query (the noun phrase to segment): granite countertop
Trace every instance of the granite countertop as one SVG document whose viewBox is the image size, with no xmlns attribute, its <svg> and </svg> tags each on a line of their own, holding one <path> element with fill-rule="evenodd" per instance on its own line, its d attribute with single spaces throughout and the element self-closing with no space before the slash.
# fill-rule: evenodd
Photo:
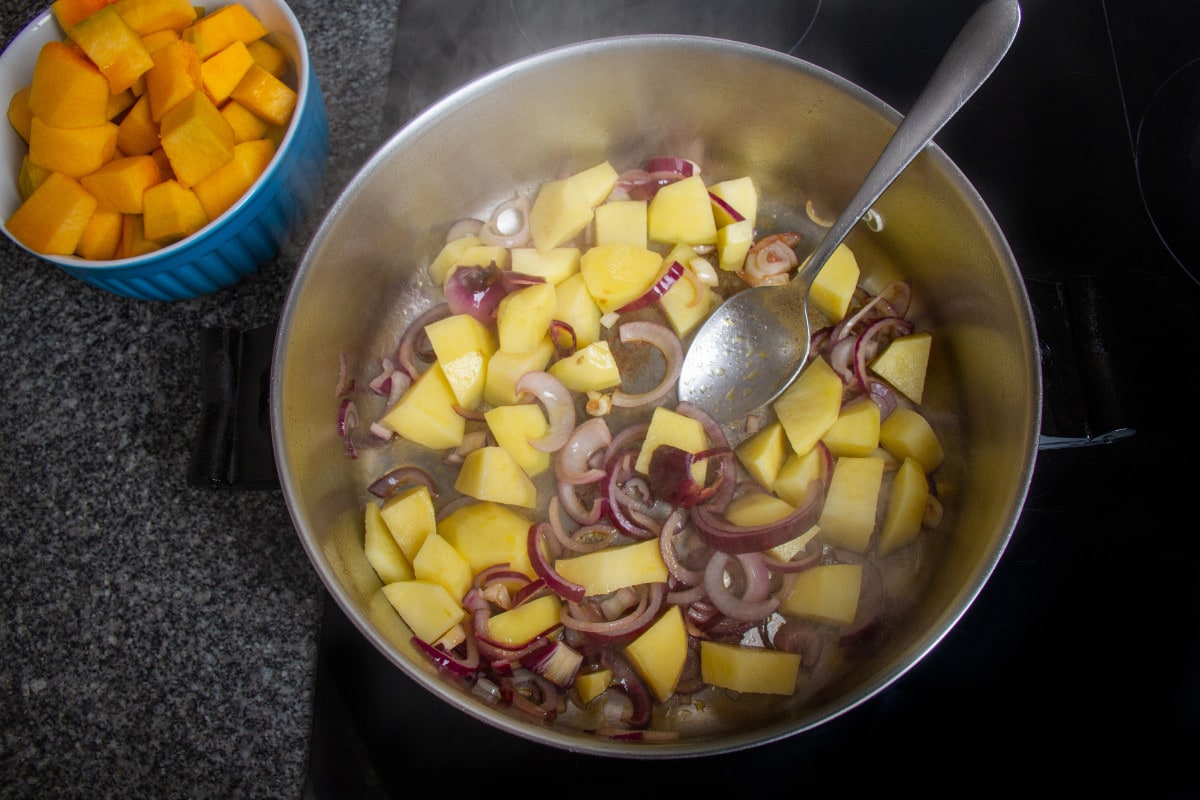
<svg viewBox="0 0 1200 800">
<path fill-rule="evenodd" d="M 0 797 L 300 797 L 304 786 L 323 588 L 306 558 L 279 490 L 221 492 L 189 486 L 186 476 L 200 415 L 199 338 L 204 327 L 223 325 L 249 328 L 275 321 L 309 236 L 327 207 L 385 136 L 383 111 L 398 0 L 357 0 L 353 4 L 292 0 L 291 5 L 305 31 L 330 120 L 330 159 L 320 206 L 277 259 L 236 286 L 204 298 L 170 303 L 125 299 L 91 287 L 0 239 L 0 381 L 7 404 L 0 427 Z M 0 43 L 5 44 L 47 5 L 46 0 L 8 0 L 0 5 Z"/>
</svg>

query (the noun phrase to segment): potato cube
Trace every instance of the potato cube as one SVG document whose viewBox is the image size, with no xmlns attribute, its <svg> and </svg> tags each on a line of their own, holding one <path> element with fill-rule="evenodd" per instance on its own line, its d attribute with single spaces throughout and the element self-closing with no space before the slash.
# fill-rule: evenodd
<svg viewBox="0 0 1200 800">
<path fill-rule="evenodd" d="M 809 290 L 809 301 L 832 322 L 838 322 L 845 316 L 860 276 L 860 269 L 853 253 L 847 245 L 843 243 L 836 248 L 814 279 Z"/>
<path fill-rule="evenodd" d="M 567 178 L 542 183 L 529 214 L 530 231 L 535 247 L 540 251 L 545 252 L 563 245 L 581 232 L 594 219 L 593 209 L 608 196 L 616 182 L 618 175 L 614 168 L 606 161 Z"/>
<path fill-rule="evenodd" d="M 433 643 L 456 624 L 465 618 L 466 612 L 442 585 L 434 582 L 414 579 L 387 584 L 382 589 L 385 596 L 416 636 L 427 643 Z"/>
<path fill-rule="evenodd" d="M 440 365 L 436 361 L 421 374 L 380 421 L 382 425 L 409 440 L 435 450 L 452 448 L 461 445 L 465 434 L 465 418 L 455 410 L 457 399 Z"/>
<path fill-rule="evenodd" d="M 715 245 L 717 240 L 717 229 L 707 188 L 698 174 L 661 187 L 649 204 L 647 214 L 648 236 L 651 241 L 666 244 L 686 243 L 693 245 Z"/>
<path fill-rule="evenodd" d="M 931 344 L 931 333 L 920 331 L 893 339 L 875 359 L 869 364 L 869 368 L 918 405 L 922 400 Z"/>
<path fill-rule="evenodd" d="M 497 503 L 482 501 L 460 506 L 437 522 L 437 532 L 460 552 L 467 560 L 476 574 L 496 564 L 507 563 L 511 568 L 531 578 L 537 577 L 530 563 L 527 546 L 531 520 L 511 508 Z"/>
<path fill-rule="evenodd" d="M 532 351 L 547 337 L 557 305 L 557 295 L 553 284 L 543 282 L 529 285 L 508 293 L 498 304 L 496 312 L 497 333 L 500 350 L 511 353 L 524 353 Z"/>
<path fill-rule="evenodd" d="M 365 504 L 364 517 L 364 551 L 367 559 L 379 577 L 382 583 L 387 584 L 403 580 L 411 580 L 415 577 L 411 564 L 400 548 L 383 518 L 378 504 L 372 500 Z"/>
<path fill-rule="evenodd" d="M 467 235 L 445 243 L 438 254 L 430 264 L 428 269 L 430 277 L 436 285 L 443 286 L 451 270 L 468 249 L 483 244 L 475 235 Z"/>
<path fill-rule="evenodd" d="M 795 508 L 779 497 L 769 494 L 753 492 L 735 497 L 725 509 L 724 516 L 731 523 L 744 526 L 756 526 L 765 525 L 783 518 L 794 512 Z"/>
<path fill-rule="evenodd" d="M 486 362 L 497 350 L 496 336 L 489 328 L 468 314 L 456 314 L 426 325 L 425 333 L 460 405 L 466 409 L 476 409 L 482 402 L 486 380 Z"/>
<path fill-rule="evenodd" d="M 656 621 L 625 648 L 624 654 L 646 683 L 654 697 L 660 702 L 665 702 L 675 691 L 684 668 L 688 653 L 688 635 L 679 605 L 671 605 Z"/>
<path fill-rule="evenodd" d="M 485 420 L 497 445 L 507 450 L 519 467 L 530 477 L 535 477 L 545 471 L 551 464 L 551 454 L 534 448 L 529 442 L 544 436 L 548 429 L 548 422 L 539 404 L 529 403 L 494 407 L 484 413 Z"/>
<path fill-rule="evenodd" d="M 717 242 L 718 266 L 722 269 L 728 271 L 736 271 L 742 268 L 745 262 L 748 252 L 754 241 L 754 227 L 750 220 L 737 221 L 717 230 Z"/>
<path fill-rule="evenodd" d="M 74 253 L 83 232 L 97 206 L 97 201 L 76 179 L 59 172 L 52 172 L 16 210 L 6 222 L 8 231 L 20 242 L 35 252 L 50 255 L 69 255 Z"/>
<path fill-rule="evenodd" d="M 477 499 L 528 508 L 535 508 L 537 504 L 537 489 L 506 448 L 498 446 L 485 446 L 466 454 L 453 487 L 460 493 Z"/>
<path fill-rule="evenodd" d="M 700 645 L 701 678 L 706 683 L 742 693 L 750 692 L 767 694 L 789 695 L 794 693 L 801 663 L 800 656 L 788 652 L 703 640 Z"/>
<path fill-rule="evenodd" d="M 520 648 L 561 625 L 561 602 L 554 594 L 546 594 L 494 615 L 488 620 L 487 633 L 488 637 L 502 646 L 514 649 Z"/>
<path fill-rule="evenodd" d="M 612 547 L 581 555 L 558 559 L 555 563 L 555 568 L 564 579 L 584 586 L 586 595 L 592 596 L 605 594 L 624 587 L 650 583 L 665 582 L 669 576 L 656 538 L 631 544 Z"/>
<path fill-rule="evenodd" d="M 699 281 L 697 276 L 683 276 L 675 282 L 659 300 L 659 305 L 675 332 L 681 337 L 685 336 L 707 317 L 721 300 L 712 287 Z M 685 269 L 695 273 L 692 259 L 700 258 L 689 245 L 678 245 L 663 261 L 668 265 L 677 260 Z"/>
<path fill-rule="evenodd" d="M 566 388 L 575 392 L 601 391 L 617 386 L 621 383 L 621 376 L 617 364 L 607 341 L 596 341 L 557 361 L 550 366 L 549 372 L 561 381 Z"/>
<path fill-rule="evenodd" d="M 594 240 L 596 245 L 623 244 L 644 248 L 648 247 L 647 228 L 647 202 L 643 200 L 623 200 L 605 203 L 596 207 L 594 214 Z"/>
<path fill-rule="evenodd" d="M 821 439 L 834 457 L 847 456 L 869 456 L 879 445 L 879 434 L 881 423 L 880 408 L 871 397 L 865 396 L 848 403 L 842 407 L 837 418 Z"/>
<path fill-rule="evenodd" d="M 655 251 L 631 245 L 613 244 L 593 247 L 586 251 L 581 258 L 580 270 L 591 297 L 603 313 L 615 311 L 645 294 L 659 278 L 663 268 L 663 257 Z"/>
<path fill-rule="evenodd" d="M 929 495 L 928 481 L 920 464 L 912 458 L 905 458 L 894 478 L 888 498 L 887 508 L 876 547 L 879 556 L 884 557 L 913 541 L 920 532 Z"/>
<path fill-rule="evenodd" d="M 944 451 L 930 424 L 920 412 L 900 405 L 881 423 L 879 444 L 898 459 L 913 458 L 921 464 L 927 475 L 931 473 L 944 461 Z"/>
<path fill-rule="evenodd" d="M 650 462 L 655 449 L 662 445 L 670 445 L 691 453 L 699 453 L 711 446 L 701 422 L 697 420 L 662 406 L 657 406 L 654 410 L 635 465 L 635 470 L 643 474 L 648 474 Z M 693 465 L 693 476 L 699 482 L 703 483 L 707 469 L 706 463 L 702 461 Z"/>
<path fill-rule="evenodd" d="M 460 602 L 472 585 L 474 574 L 469 563 L 461 553 L 436 532 L 431 532 L 425 539 L 412 561 L 415 579 L 426 580 L 444 585 L 451 597 Z"/>
<path fill-rule="evenodd" d="M 580 249 L 573 247 L 560 247 L 542 252 L 533 247 L 513 248 L 510 252 L 510 267 L 513 272 L 544 278 L 548 283 L 559 285 L 567 278 L 578 273 L 580 262 Z"/>
<path fill-rule="evenodd" d="M 819 521 L 821 541 L 834 547 L 844 547 L 859 553 L 865 553 L 875 528 L 878 501 L 881 487 L 884 463 L 882 458 L 870 457 L 842 457 L 836 461 Z"/>
<path fill-rule="evenodd" d="M 752 228 L 756 222 L 759 199 L 759 191 L 752 178 L 745 176 L 739 178 L 716 183 L 708 187 L 709 194 L 714 195 L 741 215 L 742 219 L 751 223 Z M 716 225 L 720 228 L 730 225 L 738 221 L 719 203 L 712 203 L 712 209 Z"/>
<path fill-rule="evenodd" d="M 786 436 L 781 423 L 776 421 L 764 427 L 736 446 L 735 453 L 745 469 L 758 484 L 769 489 L 773 484 L 788 455 L 789 449 Z"/>
<path fill-rule="evenodd" d="M 411 563 L 416 556 L 427 537 L 437 529 L 436 517 L 430 492 L 425 486 L 415 486 L 396 493 L 383 502 L 380 508 L 380 516 L 406 559 Z"/>
<path fill-rule="evenodd" d="M 779 611 L 783 614 L 837 624 L 848 624 L 854 621 L 861 590 L 862 564 L 840 563 L 814 566 L 797 574 L 792 590 L 780 605 Z"/>
<path fill-rule="evenodd" d="M 824 358 L 816 357 L 803 370 L 794 381 L 772 405 L 784 429 L 793 451 L 797 453 L 806 453 L 816 445 L 838 418 L 842 401 L 843 384 L 841 379 Z"/>
<path fill-rule="evenodd" d="M 107 106 L 110 93 L 108 80 L 85 55 L 65 42 L 49 41 L 41 48 L 34 66 L 31 82 L 25 95 L 26 102 L 25 115 L 40 118 L 45 124 L 61 128 L 89 127 L 108 123 Z M 23 137 L 28 142 L 30 133 L 25 125 Z M 23 127 L 14 122 L 14 127 L 21 131 Z M 13 108 L 10 103 L 10 121 Z"/>
<path fill-rule="evenodd" d="M 554 355 L 555 347 L 548 333 L 531 352 L 523 353 L 511 353 L 501 350 L 493 354 L 487 363 L 485 376 L 484 401 L 493 406 L 517 404 L 516 383 L 527 372 L 544 370 Z"/>
<path fill-rule="evenodd" d="M 556 308 L 554 314 L 554 319 L 569 325 L 574 336 L 574 346 L 584 347 L 600 339 L 602 313 L 588 291 L 582 275 L 576 272 L 556 284 Z"/>
<path fill-rule="evenodd" d="M 771 486 L 773 492 L 794 507 L 800 507 L 807 501 L 812 492 L 819 491 L 831 463 L 831 457 L 824 445 L 819 444 L 803 454 L 793 452 L 788 456 Z"/>
<path fill-rule="evenodd" d="M 612 673 L 610 669 L 603 668 L 579 673 L 576 678 L 572 687 L 582 704 L 586 705 L 606 690 L 612 681 Z"/>
</svg>

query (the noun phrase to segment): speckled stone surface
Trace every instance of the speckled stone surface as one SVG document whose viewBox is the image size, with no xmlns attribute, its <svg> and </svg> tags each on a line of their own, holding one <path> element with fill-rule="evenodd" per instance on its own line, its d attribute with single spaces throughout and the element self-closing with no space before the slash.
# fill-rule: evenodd
<svg viewBox="0 0 1200 800">
<path fill-rule="evenodd" d="M 172 303 L 131 300 L 101 292 L 26 254 L 0 236 L 0 454 L 0 797 L 296 798 L 301 796 L 307 759 L 318 627 L 324 590 L 306 558 L 279 491 L 221 492 L 190 487 L 185 479 L 200 416 L 199 336 L 208 325 L 252 327 L 276 320 L 309 236 L 340 190 L 387 134 L 382 117 L 398 0 L 294 1 L 328 107 L 332 150 L 321 205 L 276 260 L 236 286 L 209 297 Z M 47 4 L 30 0 L 7 0 L 0 4 L 0 42 L 7 42 Z"/>
</svg>

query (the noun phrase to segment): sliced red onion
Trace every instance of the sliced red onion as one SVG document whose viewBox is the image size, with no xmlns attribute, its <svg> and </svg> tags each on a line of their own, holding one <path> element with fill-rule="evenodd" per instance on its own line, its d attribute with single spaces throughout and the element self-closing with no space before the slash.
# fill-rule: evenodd
<svg viewBox="0 0 1200 800">
<path fill-rule="evenodd" d="M 879 350 L 880 342 L 888 338 L 912 333 L 913 328 L 912 324 L 898 317 L 884 317 L 870 323 L 857 338 L 854 350 L 854 377 L 861 391 L 868 391 L 870 379 L 867 373 L 867 364 Z"/>
<path fill-rule="evenodd" d="M 595 453 L 607 447 L 613 438 L 607 423 L 603 417 L 594 417 L 579 425 L 573 430 L 564 446 L 555 453 L 554 460 L 556 478 L 561 482 L 576 485 L 591 483 L 602 479 L 605 475 L 604 469 L 590 466 L 590 461 Z"/>
<path fill-rule="evenodd" d="M 657 301 L 670 290 L 673 285 L 681 278 L 685 270 L 682 264 L 677 261 L 672 261 L 665 271 L 651 287 L 641 296 L 617 309 L 618 313 L 627 313 L 647 307 Z"/>
<path fill-rule="evenodd" d="M 568 323 L 564 321 L 553 319 L 550 324 L 550 334 L 557 353 L 561 356 L 568 356 L 576 352 L 578 348 L 578 339 L 573 327 Z M 562 342 L 565 336 L 566 342 Z"/>
<path fill-rule="evenodd" d="M 744 216 L 725 200 L 709 190 L 708 195 L 712 203 L 717 206 L 735 222 L 740 222 L 745 220 Z"/>
<path fill-rule="evenodd" d="M 353 393 L 355 387 L 355 383 L 353 379 L 349 374 L 348 360 L 344 351 L 339 351 L 339 363 L 338 378 L 335 388 L 335 397 L 342 397 Z"/>
<path fill-rule="evenodd" d="M 416 367 L 414 359 L 418 348 L 418 339 L 425 339 L 425 326 L 451 315 L 452 311 L 447 303 L 440 303 L 423 312 L 407 327 L 397 347 L 395 362 L 410 380 L 416 380 L 421 371 Z"/>
<path fill-rule="evenodd" d="M 528 220 L 530 208 L 530 198 L 523 192 L 518 192 L 513 197 L 498 206 L 476 234 L 484 244 L 501 246 L 506 248 L 523 247 L 530 243 L 531 234 Z"/>
<path fill-rule="evenodd" d="M 716 550 L 732 554 L 740 554 L 764 551 L 791 540 L 817 522 L 824 500 L 824 493 L 811 493 L 805 503 L 786 516 L 767 524 L 751 526 L 739 526 L 730 522 L 707 505 L 695 506 L 690 513 L 695 529 L 707 543 Z"/>
<path fill-rule="evenodd" d="M 460 658 L 415 636 L 411 637 L 411 641 L 417 649 L 423 653 L 441 668 L 452 674 L 462 678 L 469 678 L 475 675 L 479 667 L 480 662 L 478 649 L 472 636 L 468 635 L 466 641 L 468 652 L 466 658 Z"/>
<path fill-rule="evenodd" d="M 483 221 L 473 218 L 463 218 L 452 224 L 447 231 L 445 239 L 447 243 L 469 235 L 478 235 L 484 225 Z"/>
<path fill-rule="evenodd" d="M 688 586 L 695 586 L 703 580 L 703 572 L 687 568 L 681 561 L 675 541 L 676 535 L 683 529 L 686 519 L 686 513 L 681 509 L 675 509 L 668 517 L 661 528 L 659 540 L 661 555 L 670 575 L 681 584 Z"/>
<path fill-rule="evenodd" d="M 405 465 L 389 471 L 371 483 L 368 487 L 368 491 L 377 497 L 385 499 L 406 488 L 417 486 L 424 486 L 433 497 L 437 497 L 440 490 L 436 480 L 423 468 L 413 465 Z"/>
<path fill-rule="evenodd" d="M 653 703 L 650 692 L 642 678 L 624 656 L 612 648 L 605 648 L 602 652 L 602 663 L 612 672 L 614 684 L 629 698 L 632 705 L 631 713 L 622 721 L 634 728 L 647 728 L 652 720 Z"/>
<path fill-rule="evenodd" d="M 351 430 L 357 427 L 359 421 L 357 405 L 353 398 L 347 397 L 340 402 L 337 417 L 337 429 L 339 437 L 345 437 L 349 436 Z"/>
<path fill-rule="evenodd" d="M 724 456 L 730 452 L 727 448 L 712 448 L 695 454 L 669 444 L 661 444 L 653 450 L 648 468 L 651 486 L 656 495 L 672 505 L 686 508 L 708 501 L 718 489 L 724 477 L 720 472 L 714 482 L 706 486 L 695 480 L 692 466 L 697 462 Z"/>
<path fill-rule="evenodd" d="M 557 595 L 569 601 L 578 603 L 583 600 L 586 594 L 586 589 L 583 585 L 572 582 L 561 576 L 547 560 L 541 547 L 541 543 L 544 534 L 550 526 L 549 522 L 543 521 L 530 526 L 527 537 L 527 550 L 533 570 L 544 580 L 549 588 Z"/>
<path fill-rule="evenodd" d="M 663 324 L 642 320 L 623 323 L 619 329 L 621 343 L 642 342 L 655 347 L 661 351 L 665 361 L 664 375 L 657 385 L 646 392 L 638 394 L 630 394 L 619 388 L 612 395 L 613 406 L 622 407 L 639 407 L 659 400 L 673 390 L 678 380 L 683 360 L 683 348 L 680 340 L 673 330 Z"/>
<path fill-rule="evenodd" d="M 592 605 L 568 602 L 560 614 L 561 622 L 568 628 L 583 632 L 591 639 L 602 642 L 623 642 L 630 641 L 650 626 L 657 617 L 664 603 L 667 585 L 660 583 L 638 585 L 635 589 L 638 593 L 638 604 L 623 616 L 608 621 L 596 611 L 594 616 L 588 614 L 587 609 L 594 609 Z"/>
<path fill-rule="evenodd" d="M 715 552 L 705 570 L 704 585 L 709 599 L 719 612 L 732 619 L 749 622 L 756 622 L 768 616 L 778 608 L 781 599 L 769 595 L 769 585 L 770 573 L 762 559 L 757 553 L 731 556 L 726 552 Z M 725 579 L 728 566 L 735 561 L 741 568 L 745 590 L 740 596 L 735 594 L 727 587 Z"/>
<path fill-rule="evenodd" d="M 689 159 L 678 157 L 663 156 L 649 158 L 645 164 L 645 170 L 650 173 L 672 173 L 685 178 L 700 174 L 701 170 L 697 163 Z"/>
<path fill-rule="evenodd" d="M 545 647 L 528 654 L 520 659 L 520 664 L 535 673 L 542 676 L 560 688 L 572 686 L 584 659 L 581 653 L 560 640 L 552 640 Z"/>
<path fill-rule="evenodd" d="M 461 266 L 455 269 L 447 279 L 444 289 L 450 311 L 454 314 L 468 314 L 486 325 L 494 325 L 496 311 L 500 302 L 510 292 L 510 286 L 503 278 L 505 271 L 500 269 L 494 262 L 486 266 Z"/>
<path fill-rule="evenodd" d="M 518 396 L 528 392 L 540 401 L 547 415 L 549 426 L 547 432 L 543 436 L 529 440 L 530 446 L 542 452 L 554 453 L 566 444 L 575 428 L 575 420 L 576 416 L 574 400 L 570 392 L 558 378 L 546 371 L 534 371 L 526 373 L 519 378 L 515 386 L 515 391 Z"/>
</svg>

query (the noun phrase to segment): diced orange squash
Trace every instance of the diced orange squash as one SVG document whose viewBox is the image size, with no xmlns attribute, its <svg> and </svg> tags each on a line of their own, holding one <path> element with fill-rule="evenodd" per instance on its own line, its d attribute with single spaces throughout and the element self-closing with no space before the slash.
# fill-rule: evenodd
<svg viewBox="0 0 1200 800">
<path fill-rule="evenodd" d="M 263 39 L 258 39 L 246 45 L 255 62 L 276 77 L 282 78 L 287 68 L 287 58 L 281 50 Z"/>
<path fill-rule="evenodd" d="M 22 159 L 21 166 L 18 175 L 18 191 L 23 200 L 28 198 L 32 193 L 51 172 L 32 163 L 26 154 Z"/>
<path fill-rule="evenodd" d="M 180 40 L 180 36 L 178 32 L 169 29 L 165 29 L 146 34 L 142 36 L 143 45 L 152 56 L 160 48 L 169 43 Z"/>
<path fill-rule="evenodd" d="M 281 127 L 286 126 L 297 103 L 297 94 L 292 88 L 255 63 L 249 68 L 241 81 L 232 93 L 231 97 L 268 122 Z"/>
<path fill-rule="evenodd" d="M 152 55 L 154 66 L 145 73 L 146 93 L 150 101 L 151 119 L 160 123 L 165 114 L 178 103 L 202 87 L 201 59 L 195 47 L 182 39 L 166 43 Z"/>
<path fill-rule="evenodd" d="M 126 89 L 125 91 L 114 94 L 110 94 L 106 108 L 106 117 L 109 121 L 113 121 L 120 116 L 136 102 L 137 98 L 131 89 Z"/>
<path fill-rule="evenodd" d="M 138 78 L 155 64 L 142 42 L 140 35 L 129 26 L 113 6 L 107 6 L 95 12 L 66 31 L 69 38 L 76 43 L 107 78 L 111 92 L 118 93 L 130 88 Z"/>
<path fill-rule="evenodd" d="M 213 220 L 238 201 L 265 170 L 275 153 L 275 143 L 265 139 L 258 139 L 236 144 L 234 148 L 234 155 L 230 162 L 220 167 L 192 187 L 209 219 Z"/>
<path fill-rule="evenodd" d="M 143 215 L 122 215 L 122 229 L 121 238 L 114 257 L 118 259 L 135 257 L 147 254 L 162 248 L 162 244 L 146 237 L 144 232 Z"/>
<path fill-rule="evenodd" d="M 96 208 L 98 202 L 75 178 L 60 172 L 52 172 L 16 210 L 7 221 L 7 228 L 16 239 L 35 252 L 47 255 L 71 255 L 75 250 L 83 231 Z"/>
<path fill-rule="evenodd" d="M 118 126 L 117 146 L 120 152 L 128 156 L 148 154 L 160 146 L 158 125 L 151 117 L 149 97 L 144 95 L 135 102 Z"/>
<path fill-rule="evenodd" d="M 171 242 L 189 235 L 199 230 L 208 223 L 208 219 L 195 193 L 175 180 L 167 180 L 148 188 L 144 196 L 143 226 L 146 238 L 160 242 Z"/>
<path fill-rule="evenodd" d="M 108 121 L 107 106 L 110 92 L 108 78 L 81 52 L 64 41 L 50 41 L 43 46 L 35 63 L 28 99 L 28 107 L 31 114 L 56 127 L 84 127 L 98 125 Z"/>
<path fill-rule="evenodd" d="M 113 258 L 121 238 L 123 216 L 120 212 L 104 210 L 97 208 L 84 228 L 75 251 L 75 255 L 92 260 L 109 260 Z"/>
<path fill-rule="evenodd" d="M 150 154 L 154 159 L 159 168 L 161 179 L 166 180 L 174 178 L 175 176 L 168 157 L 162 147 L 160 146 L 153 150 Z"/>
<path fill-rule="evenodd" d="M 115 152 L 118 127 L 109 121 L 95 126 L 72 128 L 62 128 L 49 125 L 35 115 L 31 123 L 29 158 L 33 163 L 48 170 L 62 172 L 76 179 L 94 171 L 112 158 Z"/>
<path fill-rule="evenodd" d="M 246 7 L 239 3 L 232 3 L 209 13 L 198 19 L 182 32 L 183 38 L 195 45 L 203 60 L 223 49 L 235 41 L 240 41 L 246 44 L 261 38 L 268 33 L 267 29 Z"/>
<path fill-rule="evenodd" d="M 233 129 L 203 91 L 196 91 L 172 108 L 162 120 L 160 126 L 160 140 L 176 177 L 181 184 L 189 188 L 233 158 Z"/>
<path fill-rule="evenodd" d="M 167 30 L 177 33 L 181 32 L 196 19 L 196 10 L 189 0 L 116 0 L 114 6 L 132 29 L 142 36 Z"/>
<path fill-rule="evenodd" d="M 234 137 L 235 143 L 239 143 L 263 138 L 267 135 L 270 125 L 237 101 L 230 100 L 220 107 L 222 115 L 234 130 Z"/>
<path fill-rule="evenodd" d="M 101 209 L 133 214 L 143 213 L 143 195 L 146 190 L 162 181 L 159 168 L 152 155 L 136 155 L 115 158 L 97 170 L 80 178 L 81 184 L 96 197 Z"/>
<path fill-rule="evenodd" d="M 14 129 L 26 144 L 28 144 L 31 120 L 33 115 L 29 108 L 28 103 L 31 87 L 27 85 L 16 91 L 11 98 L 7 111 L 8 120 Z"/>
<path fill-rule="evenodd" d="M 116 0 L 57 0 L 51 4 L 51 9 L 60 26 L 65 30 L 73 26 L 100 9 L 113 3 Z"/>
<path fill-rule="evenodd" d="M 243 78 L 248 70 L 255 62 L 244 43 L 237 41 L 201 63 L 201 73 L 203 85 L 213 102 L 219 106 L 225 102 Z"/>
</svg>

